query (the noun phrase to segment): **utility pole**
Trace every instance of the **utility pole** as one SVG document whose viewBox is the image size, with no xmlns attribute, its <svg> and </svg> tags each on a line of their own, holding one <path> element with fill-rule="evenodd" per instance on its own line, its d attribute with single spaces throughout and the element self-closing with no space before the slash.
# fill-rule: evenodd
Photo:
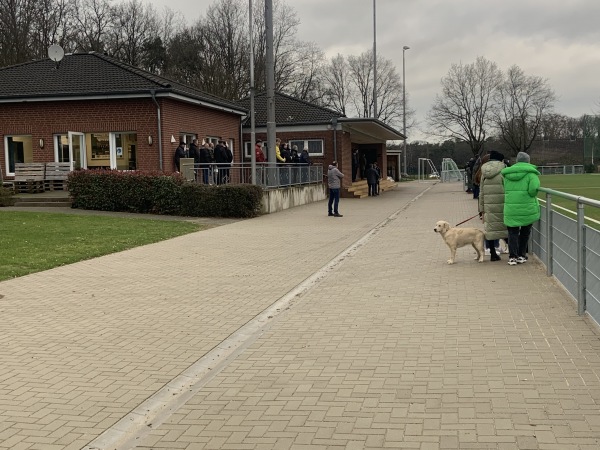
<svg viewBox="0 0 600 450">
<path fill-rule="evenodd" d="M 273 0 L 265 0 L 265 16 L 266 38 L 266 79 L 267 113 L 267 133 L 268 159 L 271 164 L 276 164 L 276 153 L 275 148 L 276 132 L 274 90 L 274 65 L 273 42 Z"/>
<path fill-rule="evenodd" d="M 251 156 L 251 175 L 252 184 L 257 185 L 256 172 L 256 160 L 255 147 L 256 143 L 255 128 L 255 96 L 254 73 L 254 60 L 253 37 L 253 4 L 252 0 L 249 0 L 249 35 L 250 57 L 250 111 L 251 133 L 251 146 L 250 150 Z"/>
<path fill-rule="evenodd" d="M 373 113 L 372 117 L 376 119 L 378 118 L 377 105 L 377 61 L 376 38 L 376 0 L 373 0 L 373 32 L 374 36 L 373 41 L 373 69 L 374 77 L 373 86 L 374 84 L 373 91 Z"/>
<path fill-rule="evenodd" d="M 405 89 L 406 85 L 405 68 L 405 51 L 411 48 L 407 46 L 403 46 L 403 51 L 402 55 L 403 57 L 402 62 L 403 76 L 402 80 L 403 102 L 403 133 L 405 137 L 403 144 L 404 170 L 407 175 L 408 174 L 407 165 L 407 159 L 406 126 L 406 102 Z"/>
</svg>

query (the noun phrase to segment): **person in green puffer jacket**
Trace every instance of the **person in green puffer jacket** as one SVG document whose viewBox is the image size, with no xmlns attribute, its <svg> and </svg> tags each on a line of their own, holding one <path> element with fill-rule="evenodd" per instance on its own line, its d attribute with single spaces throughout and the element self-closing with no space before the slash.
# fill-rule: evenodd
<svg viewBox="0 0 600 450">
<path fill-rule="evenodd" d="M 518 152 L 515 164 L 502 170 L 504 181 L 505 200 L 504 207 L 504 223 L 508 228 L 509 265 L 523 264 L 527 261 L 526 256 L 528 241 L 532 225 L 540 219 L 540 207 L 537 195 L 540 184 L 539 178 L 540 174 L 535 165 L 530 164 L 530 156 L 524 152 Z"/>
<path fill-rule="evenodd" d="M 483 219 L 486 244 L 490 251 L 490 261 L 500 261 L 501 259 L 497 252 L 494 244 L 496 240 L 508 238 L 508 234 L 503 215 L 505 196 L 503 185 L 503 178 L 500 172 L 505 168 L 504 159 L 504 155 L 492 149 L 489 155 L 489 161 L 485 163 L 481 166 L 480 190 L 479 199 L 479 216 Z"/>
</svg>

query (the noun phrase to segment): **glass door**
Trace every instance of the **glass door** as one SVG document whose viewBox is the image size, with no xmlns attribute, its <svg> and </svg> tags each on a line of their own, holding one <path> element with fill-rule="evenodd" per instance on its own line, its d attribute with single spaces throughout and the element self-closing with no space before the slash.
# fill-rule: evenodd
<svg viewBox="0 0 600 450">
<path fill-rule="evenodd" d="M 86 148 L 85 137 L 84 133 L 76 132 L 72 132 L 68 131 L 69 147 L 69 156 L 71 164 L 71 170 L 82 169 L 87 169 Z"/>
</svg>

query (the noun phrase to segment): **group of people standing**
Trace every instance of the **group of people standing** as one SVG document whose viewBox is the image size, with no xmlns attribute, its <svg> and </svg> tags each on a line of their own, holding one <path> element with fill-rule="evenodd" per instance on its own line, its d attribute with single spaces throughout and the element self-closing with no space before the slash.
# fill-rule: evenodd
<svg viewBox="0 0 600 450">
<path fill-rule="evenodd" d="M 368 196 L 377 196 L 380 192 L 380 187 L 381 171 L 376 162 L 371 164 L 367 164 L 366 156 L 364 154 L 360 155 L 358 149 L 354 149 L 352 153 L 352 182 L 355 182 L 360 171 L 360 179 L 367 179 L 368 189 Z"/>
<path fill-rule="evenodd" d="M 200 169 L 196 173 L 197 178 L 201 177 L 203 184 L 209 184 L 211 174 L 215 184 L 224 184 L 229 178 L 229 174 L 230 166 L 233 160 L 233 154 L 226 141 L 222 139 L 218 140 L 216 145 L 208 140 L 204 140 L 200 145 L 198 139 L 194 139 L 188 148 L 184 140 L 180 139 L 179 145 L 175 152 L 174 161 L 177 171 L 181 172 L 180 163 L 181 158 L 194 158 L 194 167 Z M 199 172 L 202 175 L 198 176 Z"/>
<path fill-rule="evenodd" d="M 282 164 L 290 164 L 311 165 L 312 163 L 309 153 L 307 146 L 299 153 L 296 145 L 292 146 L 291 151 L 288 143 L 281 144 L 281 139 L 277 137 L 275 146 L 277 163 Z M 256 163 L 262 163 L 267 162 L 267 158 L 263 150 L 264 146 L 263 140 L 256 140 L 255 149 Z"/>
<path fill-rule="evenodd" d="M 473 177 L 473 185 L 478 187 L 478 204 L 479 216 L 483 219 L 486 245 L 490 250 L 490 261 L 498 261 L 502 259 L 497 253 L 494 243 L 495 240 L 508 239 L 509 265 L 524 264 L 527 260 L 528 242 L 532 226 L 540 217 L 540 207 L 537 195 L 540 186 L 539 173 L 535 165 L 530 163 L 530 156 L 524 152 L 518 152 L 515 163 L 511 165 L 506 163 L 502 154 L 496 151 L 492 151 L 481 159 L 481 165 Z"/>
</svg>

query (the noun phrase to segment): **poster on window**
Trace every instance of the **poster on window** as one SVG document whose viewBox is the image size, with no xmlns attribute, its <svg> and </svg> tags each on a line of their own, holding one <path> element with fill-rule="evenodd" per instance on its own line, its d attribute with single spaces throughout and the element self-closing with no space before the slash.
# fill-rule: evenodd
<svg viewBox="0 0 600 450">
<path fill-rule="evenodd" d="M 123 148 L 121 147 L 117 147 L 116 150 L 116 154 L 118 158 L 122 158 L 123 156 Z"/>
</svg>

